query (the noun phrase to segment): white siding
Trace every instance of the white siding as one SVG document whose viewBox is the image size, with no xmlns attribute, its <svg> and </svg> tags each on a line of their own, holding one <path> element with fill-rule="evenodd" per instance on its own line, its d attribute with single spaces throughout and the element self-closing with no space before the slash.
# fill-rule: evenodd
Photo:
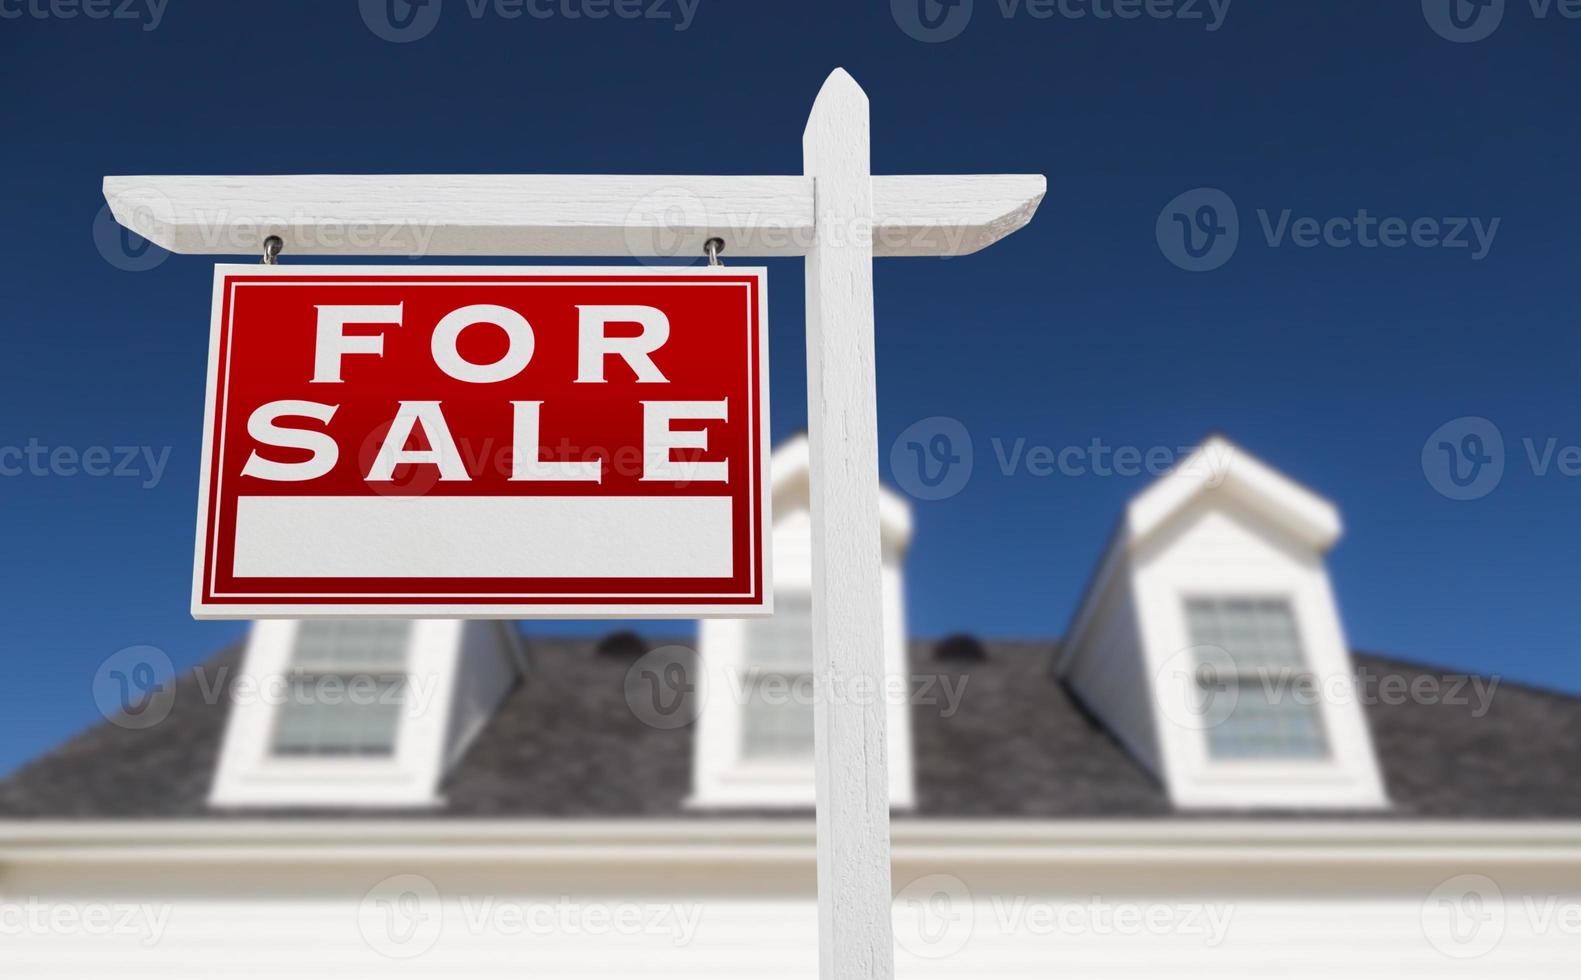
<svg viewBox="0 0 1581 980">
<path fill-rule="evenodd" d="M 1142 764 L 1161 777 L 1151 685 L 1146 672 L 1128 566 L 1123 561 L 1103 585 L 1091 619 L 1064 664 L 1066 679 L 1088 707 Z"/>
<path fill-rule="evenodd" d="M 649 866 L 633 848 L 632 860 L 518 864 L 477 854 L 461 862 L 428 849 L 370 864 L 298 859 L 243 862 L 154 861 L 122 866 L 95 861 L 0 871 L 0 903 L 86 907 L 90 903 L 147 903 L 167 918 L 162 934 L 96 938 L 68 930 L 14 930 L 0 937 L 5 976 L 137 980 L 230 977 L 622 978 L 807 978 L 816 975 L 816 915 L 810 852 L 793 861 L 735 859 Z M 1576 914 L 1581 902 L 1574 860 L 1456 863 L 1452 850 L 1418 861 L 1262 859 L 1235 845 L 1190 857 L 1081 851 L 1053 860 L 976 863 L 953 856 L 919 855 L 901 843 L 896 856 L 898 975 L 916 978 L 1212 978 L 1573 978 L 1581 943 Z M 1503 891 L 1472 944 L 1455 945 L 1442 925 L 1434 892 L 1447 877 L 1464 870 L 1488 875 Z M 393 875 L 418 875 L 435 889 L 393 919 L 383 918 L 381 882 Z M 409 944 L 392 943 L 390 925 L 413 928 Z M 630 915 L 631 929 L 598 917 Z M 518 911 L 533 925 L 510 926 Z"/>
<path fill-rule="evenodd" d="M 463 624 L 458 661 L 455 670 L 455 688 L 446 738 L 445 756 L 447 769 L 463 755 L 474 737 L 488 721 L 494 710 L 514 688 L 518 672 L 512 640 L 505 632 L 517 629 L 513 623 L 495 621 L 468 621 Z"/>
</svg>

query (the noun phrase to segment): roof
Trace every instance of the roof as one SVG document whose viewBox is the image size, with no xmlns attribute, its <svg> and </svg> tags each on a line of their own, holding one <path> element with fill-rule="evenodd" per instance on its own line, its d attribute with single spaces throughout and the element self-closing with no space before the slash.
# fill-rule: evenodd
<svg viewBox="0 0 1581 980">
<path fill-rule="evenodd" d="M 936 643 L 912 643 L 917 807 L 899 818 L 1186 818 L 1172 809 L 1165 792 L 1049 672 L 1054 642 L 983 641 L 980 657 L 936 657 Z M 743 813 L 698 811 L 684 805 L 691 788 L 693 726 L 661 731 L 643 724 L 626 704 L 625 677 L 635 654 L 617 643 L 601 653 L 597 639 L 530 639 L 532 668 L 469 748 L 443 785 L 444 808 L 388 815 L 451 818 L 509 817 L 698 818 Z M 1367 712 L 1391 798 L 1393 818 L 1581 819 L 1581 698 L 1505 682 L 1482 705 L 1469 684 L 1440 703 L 1416 704 L 1380 696 Z M 181 679 L 170 716 L 162 723 L 140 731 L 104 723 L 68 741 L 0 783 L 0 819 L 257 817 L 262 811 L 213 811 L 206 802 L 228 712 L 228 698 L 204 700 L 196 672 Z M 1396 660 L 1356 655 L 1364 692 L 1433 681 L 1452 695 L 1459 676 Z M 208 676 L 234 677 L 242 653 L 232 648 L 206 665 Z M 369 818 L 369 811 L 313 811 L 312 815 Z"/>
</svg>

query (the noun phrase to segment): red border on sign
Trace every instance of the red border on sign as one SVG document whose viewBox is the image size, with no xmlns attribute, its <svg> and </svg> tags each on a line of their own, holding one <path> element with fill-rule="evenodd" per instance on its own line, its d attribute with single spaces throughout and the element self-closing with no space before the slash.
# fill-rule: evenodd
<svg viewBox="0 0 1581 980">
<path fill-rule="evenodd" d="M 358 267 L 295 267 L 221 266 L 217 269 L 193 605 L 195 615 L 222 618 L 331 615 L 488 616 L 706 616 L 712 611 L 732 616 L 769 612 L 772 596 L 766 582 L 768 539 L 766 332 L 762 269 L 736 268 L 664 272 L 603 268 L 438 268 L 427 271 Z M 747 391 L 748 487 L 730 495 L 732 539 L 747 546 L 735 549 L 729 578 L 237 578 L 220 574 L 226 562 L 234 560 L 236 493 L 226 498 L 224 480 L 226 413 L 230 391 L 234 297 L 237 287 L 315 284 L 337 285 L 535 285 L 540 284 L 741 286 L 745 305 Z"/>
</svg>

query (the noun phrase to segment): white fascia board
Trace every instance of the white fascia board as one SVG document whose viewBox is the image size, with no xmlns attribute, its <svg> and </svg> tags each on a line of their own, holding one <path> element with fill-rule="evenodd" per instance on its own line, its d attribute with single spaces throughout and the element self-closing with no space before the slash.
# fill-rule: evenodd
<svg viewBox="0 0 1581 980">
<path fill-rule="evenodd" d="M 1343 529 L 1338 509 L 1333 503 L 1293 480 L 1221 437 L 1210 437 L 1181 464 L 1135 497 L 1127 507 L 1123 535 L 1127 546 L 1132 548 L 1164 527 L 1202 493 L 1222 491 L 1269 516 L 1300 539 L 1325 553 L 1338 539 Z"/>
<path fill-rule="evenodd" d="M 313 857 L 351 864 L 421 858 L 441 861 L 565 865 L 717 865 L 722 859 L 768 864 L 812 861 L 815 829 L 810 819 L 763 820 L 289 821 L 0 821 L 0 869 L 26 864 L 274 862 L 293 857 Z M 1514 864 L 1581 866 L 1581 821 L 1154 820 L 972 821 L 908 819 L 891 824 L 896 860 L 952 860 L 967 864 L 1178 862 L 1321 864 L 1351 862 L 1413 865 L 1483 860 Z"/>
</svg>

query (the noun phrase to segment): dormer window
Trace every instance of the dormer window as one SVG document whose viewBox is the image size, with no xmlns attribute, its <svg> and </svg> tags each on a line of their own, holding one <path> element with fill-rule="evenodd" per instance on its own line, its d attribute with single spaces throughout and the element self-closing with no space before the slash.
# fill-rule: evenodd
<svg viewBox="0 0 1581 980">
<path fill-rule="evenodd" d="M 1166 788 L 1179 809 L 1370 809 L 1389 805 L 1356 685 L 1355 673 L 1324 559 L 1343 529 L 1335 506 L 1218 436 L 1130 501 L 1076 615 L 1054 668 L 1089 709 Z"/>
<path fill-rule="evenodd" d="M 272 755 L 279 757 L 393 756 L 405 700 L 411 624 L 405 621 L 315 620 L 302 622 L 297 630 L 284 698 L 278 710 L 271 747 Z"/>
<path fill-rule="evenodd" d="M 1316 680 L 1304 656 L 1293 613 L 1288 600 L 1264 598 L 1193 598 L 1186 602 L 1188 628 L 1197 658 L 1199 692 L 1203 700 L 1203 714 L 1215 722 L 1204 727 L 1210 755 L 1215 759 L 1319 759 L 1329 754 L 1317 705 Z"/>
<path fill-rule="evenodd" d="M 229 688 L 230 714 L 209 803 L 216 807 L 364 808 L 437 806 L 443 775 L 461 756 L 520 675 L 522 652 L 513 626 L 495 621 L 426 620 L 266 620 L 253 624 L 242 661 Z"/>
<path fill-rule="evenodd" d="M 744 640 L 744 671 L 741 678 L 743 713 L 741 732 L 741 759 L 751 762 L 807 764 L 813 757 L 813 686 L 811 640 L 811 597 L 806 592 L 777 593 L 774 614 L 769 618 L 747 622 Z"/>
<path fill-rule="evenodd" d="M 774 523 L 772 541 L 774 613 L 761 619 L 706 619 L 699 624 L 699 686 L 704 692 L 694 741 L 694 790 L 689 804 L 701 808 L 808 808 L 814 805 L 814 725 L 816 694 L 813 671 L 811 526 L 807 440 L 800 436 L 777 448 L 770 461 Z M 880 510 L 885 668 L 894 677 L 907 672 L 902 565 L 912 526 L 906 502 L 881 489 Z M 891 697 L 887 706 L 891 806 L 909 808 L 914 798 L 909 706 L 903 697 Z"/>
</svg>

